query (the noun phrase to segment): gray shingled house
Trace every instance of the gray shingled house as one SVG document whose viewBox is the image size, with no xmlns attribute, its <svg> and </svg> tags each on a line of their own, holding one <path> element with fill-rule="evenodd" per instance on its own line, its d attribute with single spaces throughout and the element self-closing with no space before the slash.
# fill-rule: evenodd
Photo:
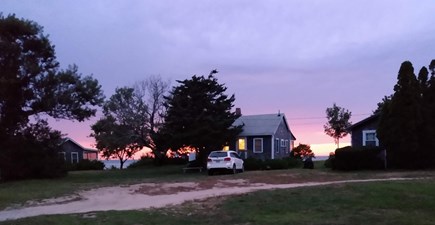
<svg viewBox="0 0 435 225">
<path fill-rule="evenodd" d="M 261 159 L 276 159 L 290 156 L 290 151 L 293 149 L 295 138 L 291 131 L 284 114 L 279 113 L 277 114 L 251 115 L 242 115 L 234 122 L 234 126 L 243 125 L 243 130 L 239 135 L 235 143 L 230 144 L 230 148 L 235 150 L 240 154 L 242 158 L 247 158 L 249 157 Z M 235 110 L 240 114 L 240 109 Z"/>
<path fill-rule="evenodd" d="M 375 114 L 358 122 L 354 124 L 348 128 L 351 133 L 351 143 L 352 147 L 361 147 L 365 146 L 369 147 L 374 146 L 379 146 L 379 141 L 377 137 L 376 131 L 378 126 L 380 114 Z"/>
<path fill-rule="evenodd" d="M 87 148 L 85 148 L 78 143 L 73 140 L 69 138 L 65 138 L 61 145 L 60 144 L 61 149 L 59 153 L 59 157 L 63 158 L 66 162 L 73 163 L 77 163 L 82 160 L 84 159 L 93 160 L 97 160 L 98 158 L 98 150 Z"/>
</svg>

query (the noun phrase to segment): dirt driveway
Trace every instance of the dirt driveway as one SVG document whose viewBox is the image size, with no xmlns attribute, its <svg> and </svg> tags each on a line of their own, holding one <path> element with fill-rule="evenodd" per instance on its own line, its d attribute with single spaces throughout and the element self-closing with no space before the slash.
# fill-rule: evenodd
<svg viewBox="0 0 435 225">
<path fill-rule="evenodd" d="M 357 182 L 367 182 L 416 179 L 414 178 L 382 178 L 378 179 L 343 180 L 337 181 L 313 182 L 275 184 L 257 183 L 244 179 L 222 180 L 215 180 L 212 182 L 202 182 L 156 183 L 146 183 L 124 186 L 105 187 L 81 192 L 74 195 L 60 198 L 48 199 L 35 203 L 28 203 L 26 207 L 7 209 L 0 212 L 0 221 L 41 215 L 83 213 L 95 211 L 120 210 L 134 210 L 164 207 L 170 205 L 180 204 L 186 201 L 199 200 L 212 197 L 239 194 L 250 192 L 258 190 L 291 188 Z"/>
</svg>

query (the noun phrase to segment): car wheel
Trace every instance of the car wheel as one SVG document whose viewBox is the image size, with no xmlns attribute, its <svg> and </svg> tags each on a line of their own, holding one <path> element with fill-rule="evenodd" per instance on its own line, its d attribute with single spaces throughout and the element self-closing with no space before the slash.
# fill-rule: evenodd
<svg viewBox="0 0 435 225">
<path fill-rule="evenodd" d="M 232 173 L 235 174 L 237 173 L 237 169 L 235 163 L 233 166 Z"/>
<path fill-rule="evenodd" d="M 208 171 L 208 175 L 211 176 L 213 175 L 213 172 L 210 168 Z"/>
</svg>

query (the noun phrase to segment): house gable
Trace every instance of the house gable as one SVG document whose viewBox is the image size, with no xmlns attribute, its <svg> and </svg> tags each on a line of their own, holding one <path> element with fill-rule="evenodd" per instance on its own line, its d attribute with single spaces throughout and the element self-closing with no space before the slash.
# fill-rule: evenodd
<svg viewBox="0 0 435 225">
<path fill-rule="evenodd" d="M 351 143 L 352 147 L 358 147 L 369 146 L 369 145 L 373 146 L 378 146 L 380 145 L 379 141 L 376 136 L 376 132 L 379 122 L 380 115 L 379 114 L 375 114 L 356 123 L 349 128 L 349 129 L 351 133 Z"/>
<path fill-rule="evenodd" d="M 60 146 L 61 151 L 60 149 L 59 155 L 64 158 L 66 162 L 71 163 L 75 163 L 80 161 L 84 159 L 97 160 L 98 158 L 98 151 L 93 149 L 83 148 L 80 144 L 69 138 L 66 138 L 62 144 Z"/>
<path fill-rule="evenodd" d="M 233 124 L 235 126 L 243 125 L 243 131 L 240 133 L 233 149 L 239 152 L 243 157 L 251 157 L 265 160 L 266 159 L 282 158 L 283 157 L 289 156 L 290 151 L 290 147 L 295 138 L 291 132 L 284 114 L 266 114 L 262 115 L 251 115 L 239 117 Z M 262 148 L 263 152 L 254 151 L 255 140 L 257 140 L 257 144 L 260 143 L 259 138 L 263 144 Z M 240 150 L 238 146 L 238 142 L 246 143 L 246 150 Z"/>
</svg>

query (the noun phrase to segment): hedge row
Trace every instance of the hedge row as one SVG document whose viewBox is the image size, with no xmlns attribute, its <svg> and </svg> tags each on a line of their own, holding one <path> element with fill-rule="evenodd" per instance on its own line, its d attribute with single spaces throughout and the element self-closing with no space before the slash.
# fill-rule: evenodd
<svg viewBox="0 0 435 225">
<path fill-rule="evenodd" d="M 303 165 L 302 160 L 293 158 L 273 159 L 264 160 L 252 158 L 248 158 L 244 160 L 244 166 L 245 170 L 271 170 L 286 169 L 300 167 Z"/>
<path fill-rule="evenodd" d="M 89 160 L 83 159 L 85 160 L 82 160 L 77 163 L 71 164 L 73 163 L 67 163 L 65 164 L 66 168 L 68 171 L 85 170 L 103 170 L 105 165 L 104 164 L 103 162 L 96 160 Z"/>
<path fill-rule="evenodd" d="M 344 147 L 345 148 L 340 148 L 335 151 L 335 155 L 331 156 L 325 163 L 325 167 L 330 167 L 335 170 L 351 170 L 374 169 L 385 169 L 385 151 L 377 147 L 364 147 L 360 148 Z"/>
</svg>

